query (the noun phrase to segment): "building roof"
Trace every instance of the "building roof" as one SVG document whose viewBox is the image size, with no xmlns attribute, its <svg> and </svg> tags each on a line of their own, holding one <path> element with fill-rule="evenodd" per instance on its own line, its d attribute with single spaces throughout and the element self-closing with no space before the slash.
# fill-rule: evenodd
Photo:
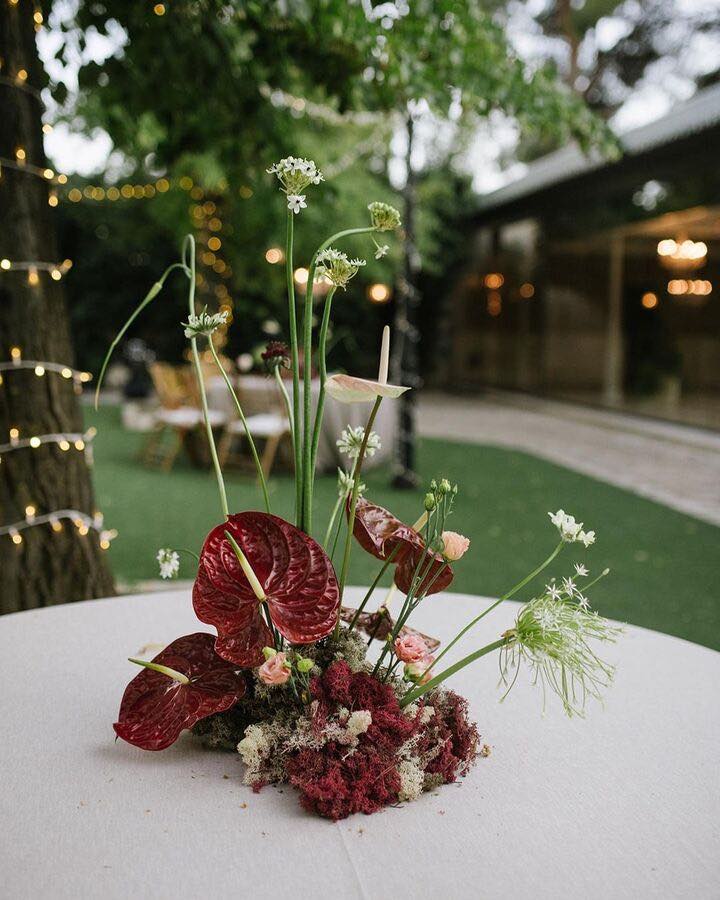
<svg viewBox="0 0 720 900">
<path fill-rule="evenodd" d="M 619 139 L 626 156 L 635 156 L 663 146 L 683 137 L 703 131 L 720 122 L 720 82 L 701 91 L 660 119 L 620 135 Z M 572 144 L 530 163 L 525 175 L 495 191 L 482 197 L 478 206 L 479 212 L 487 212 L 549 187 L 602 168 L 611 164 L 600 154 L 594 151 L 585 156 L 576 144 Z"/>
</svg>

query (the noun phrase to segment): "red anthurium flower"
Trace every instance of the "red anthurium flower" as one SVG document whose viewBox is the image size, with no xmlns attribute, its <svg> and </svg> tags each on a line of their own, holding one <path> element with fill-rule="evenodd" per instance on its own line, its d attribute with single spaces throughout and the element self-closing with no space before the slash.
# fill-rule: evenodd
<svg viewBox="0 0 720 900">
<path fill-rule="evenodd" d="M 417 593 L 436 593 L 446 589 L 453 580 L 453 571 L 439 553 L 428 553 L 423 560 L 425 545 L 421 535 L 411 527 L 404 524 L 387 510 L 363 498 L 359 498 L 356 509 L 353 534 L 364 549 L 379 559 L 385 561 L 394 553 L 392 560 L 396 565 L 395 582 L 400 590 L 406 593 L 410 590 L 417 566 L 421 562 L 422 583 Z"/>
<path fill-rule="evenodd" d="M 128 685 L 123 696 L 117 721 L 113 726 L 117 735 L 129 743 L 146 750 L 162 750 L 174 743 L 182 731 L 190 728 L 203 718 L 230 708 L 244 696 L 246 688 L 245 678 L 236 666 L 219 657 L 215 652 L 213 634 L 196 633 L 176 639 L 148 664 L 157 668 L 144 668 Z"/>
<path fill-rule="evenodd" d="M 215 651 L 227 660 L 248 667 L 263 663 L 262 648 L 273 643 L 271 634 L 264 620 L 261 603 L 265 603 L 275 628 L 292 644 L 312 643 L 329 634 L 335 626 L 339 604 L 339 587 L 330 559 L 319 544 L 309 536 L 281 518 L 261 512 L 246 512 L 230 516 L 227 522 L 214 528 L 207 537 L 201 553 L 197 578 L 193 590 L 193 606 L 199 619 L 218 628 Z M 255 579 L 255 584 L 249 579 L 227 534 L 231 535 L 246 560 Z"/>
</svg>

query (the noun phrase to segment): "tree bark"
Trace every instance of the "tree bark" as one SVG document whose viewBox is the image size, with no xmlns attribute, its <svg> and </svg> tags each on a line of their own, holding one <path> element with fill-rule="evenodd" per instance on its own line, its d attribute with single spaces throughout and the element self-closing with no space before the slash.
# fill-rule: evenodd
<svg viewBox="0 0 720 900">
<path fill-rule="evenodd" d="M 7 534 L 0 537 L 0 613 L 113 594 L 113 581 L 94 529 L 84 536 L 67 519 L 58 533 L 44 523 L 21 531 L 22 542 L 16 545 Z M 57 444 L 44 444 L 37 448 L 21 448 L 3 453 L 0 465 L 0 526 L 25 520 L 27 506 L 35 507 L 37 516 L 62 509 L 74 509 L 92 516 L 96 510 L 86 454 L 73 448 L 64 452 Z M 27 72 L 26 89 L 0 82 L 0 157 L 15 160 L 17 147 L 25 151 L 26 163 L 45 168 L 40 99 L 33 90 L 44 84 L 44 74 L 36 50 L 32 2 L 22 0 L 16 5 L 0 2 L 0 43 L 3 77 L 14 79 L 21 68 Z M 10 361 L 12 347 L 19 347 L 23 358 L 74 365 L 68 317 L 61 283 L 53 280 L 48 272 L 39 271 L 37 285 L 30 284 L 26 270 L 0 270 L 0 360 Z M 83 432 L 83 418 L 72 380 L 50 371 L 39 377 L 32 368 L 0 372 L 0 444 L 9 443 L 10 428 L 18 429 L 21 438 L 35 435 Z M 55 231 L 48 202 L 49 187 L 44 177 L 3 166 L 0 181 L 0 203 L 3 225 L 0 235 L 0 257 L 14 261 L 58 262 Z"/>
<path fill-rule="evenodd" d="M 415 214 L 417 199 L 417 176 L 412 167 L 412 155 L 414 136 L 414 125 L 412 116 L 409 112 L 406 120 L 407 138 L 406 163 L 407 176 L 403 194 L 403 220 L 404 236 L 402 273 L 397 286 L 394 320 L 394 345 L 392 361 L 392 379 L 394 383 L 411 387 L 398 399 L 398 431 L 395 444 L 393 487 L 411 489 L 417 487 L 419 480 L 415 471 L 416 459 L 416 393 L 422 382 L 419 371 L 418 345 L 420 337 L 418 315 L 421 298 L 416 285 L 421 262 L 415 241 Z"/>
</svg>

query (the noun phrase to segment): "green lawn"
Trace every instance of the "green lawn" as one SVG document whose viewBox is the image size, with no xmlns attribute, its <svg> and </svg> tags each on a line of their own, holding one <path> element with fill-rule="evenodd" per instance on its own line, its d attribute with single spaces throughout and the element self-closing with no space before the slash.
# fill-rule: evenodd
<svg viewBox="0 0 720 900">
<path fill-rule="evenodd" d="M 528 573 L 552 548 L 557 536 L 546 515 L 561 506 L 598 533 L 598 543 L 587 551 L 569 547 L 554 574 L 567 574 L 574 561 L 585 561 L 593 574 L 609 566 L 613 573 L 593 590 L 593 603 L 603 614 L 720 649 L 720 529 L 627 492 L 521 452 L 434 440 L 423 440 L 419 454 L 419 470 L 425 482 L 442 475 L 460 484 L 451 527 L 471 537 L 472 549 L 457 567 L 452 590 L 497 596 Z M 99 427 L 95 445 L 95 475 L 99 508 L 105 512 L 107 525 L 120 531 L 108 554 L 117 577 L 126 583 L 157 576 L 154 554 L 159 546 L 189 547 L 197 552 L 207 531 L 221 520 L 213 474 L 193 468 L 182 458 L 170 474 L 142 468 L 133 458 L 143 436 L 122 431 L 117 408 L 105 408 L 96 413 L 87 409 L 87 422 Z M 423 493 L 397 492 L 388 487 L 386 470 L 367 473 L 368 495 L 406 521 L 414 521 L 420 513 Z M 230 472 L 226 479 L 231 510 L 261 508 L 261 497 L 250 477 Z M 277 476 L 270 484 L 273 513 L 290 518 L 293 486 L 289 476 Z M 335 492 L 335 478 L 326 477 L 317 482 L 316 529 L 323 533 Z M 368 583 L 376 572 L 375 562 L 357 549 L 352 558 L 350 583 Z M 193 577 L 186 562 L 180 576 Z"/>
</svg>

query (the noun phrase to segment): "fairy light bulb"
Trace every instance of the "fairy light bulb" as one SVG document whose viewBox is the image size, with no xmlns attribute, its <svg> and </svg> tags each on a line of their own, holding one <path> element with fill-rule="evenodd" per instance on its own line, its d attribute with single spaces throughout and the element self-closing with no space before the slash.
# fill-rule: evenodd
<svg viewBox="0 0 720 900">
<path fill-rule="evenodd" d="M 35 436 L 33 436 L 30 440 L 30 446 L 34 449 L 38 449 L 41 445 L 41 441 L 39 437 Z"/>
<path fill-rule="evenodd" d="M 58 444 L 59 448 L 63 451 L 68 451 L 70 448 L 70 443 L 66 440 L 61 440 Z"/>
<path fill-rule="evenodd" d="M 59 202 L 57 194 L 53 192 L 51 192 L 48 197 L 48 205 L 51 207 L 57 207 Z"/>
<path fill-rule="evenodd" d="M 44 376 L 45 372 L 45 368 L 41 365 L 37 365 L 34 370 L 36 376 L 40 377 Z"/>
<path fill-rule="evenodd" d="M 51 517 L 50 521 L 53 532 L 57 533 L 63 531 L 63 525 L 58 519 Z"/>
<path fill-rule="evenodd" d="M 19 545 L 22 543 L 23 539 L 19 532 L 13 528 L 10 532 L 12 541 L 15 545 Z"/>
<path fill-rule="evenodd" d="M 83 440 L 79 439 L 75 441 L 75 448 L 79 451 L 83 451 L 85 448 L 85 444 Z"/>
<path fill-rule="evenodd" d="M 22 147 L 17 147 L 15 151 L 15 156 L 18 163 L 24 164 L 26 157 L 26 150 Z"/>
<path fill-rule="evenodd" d="M 2 258 L 0 261 L 0 269 L 7 271 L 11 269 L 11 265 L 12 265 L 10 260 L 6 258 Z"/>
<path fill-rule="evenodd" d="M 28 504 L 25 509 L 25 513 L 26 519 L 31 522 L 34 518 L 36 513 L 36 508 L 33 504 Z"/>
<path fill-rule="evenodd" d="M 19 362 L 21 359 L 21 348 L 18 346 L 12 346 L 10 352 L 11 358 L 13 362 Z"/>
<path fill-rule="evenodd" d="M 73 373 L 71 369 L 67 367 L 66 367 L 61 370 L 61 374 L 63 378 L 68 379 L 72 378 Z"/>
<path fill-rule="evenodd" d="M 56 281 L 58 281 L 62 278 L 62 274 L 60 270 L 57 268 L 53 268 L 50 273 L 52 279 Z"/>
<path fill-rule="evenodd" d="M 39 277 L 37 268 L 34 266 L 30 266 L 28 270 L 27 281 L 30 286 L 37 286 L 39 283 Z"/>
<path fill-rule="evenodd" d="M 16 443 L 19 439 L 19 429 L 16 427 L 11 427 L 9 431 L 10 443 Z"/>
</svg>

